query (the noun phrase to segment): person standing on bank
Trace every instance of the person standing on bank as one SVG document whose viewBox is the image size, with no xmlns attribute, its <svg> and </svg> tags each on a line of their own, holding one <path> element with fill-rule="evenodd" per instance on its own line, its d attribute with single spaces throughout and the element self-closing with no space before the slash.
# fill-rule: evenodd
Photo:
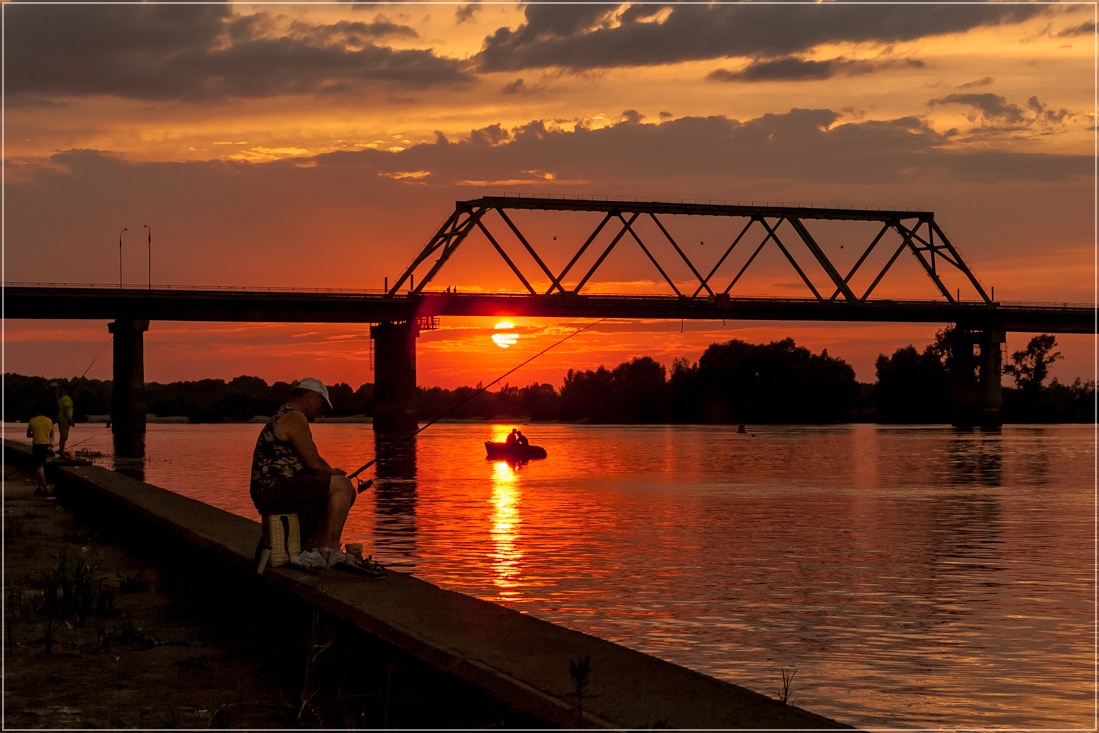
<svg viewBox="0 0 1099 733">
<path fill-rule="evenodd" d="M 279 408 L 262 429 L 254 450 L 251 474 L 250 494 L 260 514 L 298 513 L 305 550 L 295 563 L 309 567 L 332 567 L 346 558 L 339 548 L 342 531 L 356 494 L 351 480 L 343 470 L 331 466 L 321 457 L 312 437 L 309 423 L 332 406 L 326 386 L 317 378 L 305 378 L 293 386 L 290 401 Z"/>
<path fill-rule="evenodd" d="M 32 464 L 34 469 L 35 495 L 48 495 L 48 487 L 44 467 L 52 447 L 53 420 L 47 415 L 53 410 L 42 409 L 28 421 L 27 436 L 32 439 Z"/>
<path fill-rule="evenodd" d="M 58 455 L 65 458 L 65 450 L 69 435 L 71 425 L 73 424 L 74 406 L 70 394 L 62 393 L 57 382 L 50 382 L 57 405 L 57 420 L 59 439 Z"/>
</svg>

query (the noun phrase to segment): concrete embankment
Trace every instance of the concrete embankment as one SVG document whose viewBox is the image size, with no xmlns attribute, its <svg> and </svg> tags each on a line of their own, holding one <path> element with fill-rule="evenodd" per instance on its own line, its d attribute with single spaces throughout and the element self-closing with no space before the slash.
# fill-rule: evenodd
<svg viewBox="0 0 1099 733">
<path fill-rule="evenodd" d="M 819 729 L 847 727 L 837 722 L 609 642 L 551 624 L 501 606 L 442 589 L 406 574 L 391 571 L 384 580 L 371 580 L 335 569 L 313 575 L 286 567 L 268 569 L 261 578 L 255 574 L 253 555 L 261 533 L 259 523 L 100 467 L 85 465 L 57 465 L 51 469 L 59 489 L 92 497 L 102 508 L 160 533 L 167 533 L 250 582 L 259 582 L 302 599 L 443 672 L 472 685 L 509 706 L 551 726 L 622 728 L 662 727 L 704 729 Z M 591 674 L 581 718 L 570 663 L 589 657 Z M 29 454 L 27 445 L 5 440 L 5 460 L 22 462 Z"/>
</svg>

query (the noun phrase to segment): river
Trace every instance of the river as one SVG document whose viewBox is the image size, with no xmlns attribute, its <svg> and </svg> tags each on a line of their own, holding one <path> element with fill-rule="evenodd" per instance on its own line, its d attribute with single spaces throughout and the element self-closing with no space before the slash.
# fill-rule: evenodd
<svg viewBox="0 0 1099 733">
<path fill-rule="evenodd" d="M 793 672 L 791 703 L 863 728 L 1095 728 L 1096 466 L 1094 425 L 1006 426 L 1001 430 L 976 431 L 937 426 L 760 426 L 741 434 L 729 427 L 521 425 L 550 457 L 516 467 L 486 460 L 482 440 L 504 438 L 511 424 L 435 424 L 367 471 L 377 485 L 359 498 L 344 534 L 345 541 L 362 541 L 380 562 L 444 587 L 514 608 L 776 697 L 782 687 L 782 671 Z M 247 489 L 250 457 L 259 424 L 194 425 L 151 424 L 147 436 L 146 481 L 253 518 Z M 315 439 L 328 461 L 351 471 L 375 457 L 376 439 L 370 425 L 323 422 L 313 425 Z M 110 452 L 111 435 L 101 424 L 74 427 L 73 448 Z M 23 426 L 8 426 L 9 437 L 22 437 Z"/>
</svg>

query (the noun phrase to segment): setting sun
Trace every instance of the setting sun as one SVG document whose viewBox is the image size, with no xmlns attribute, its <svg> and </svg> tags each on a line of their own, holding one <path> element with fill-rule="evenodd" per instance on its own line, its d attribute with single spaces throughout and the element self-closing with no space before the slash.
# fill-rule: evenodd
<svg viewBox="0 0 1099 733">
<path fill-rule="evenodd" d="M 492 339 L 495 343 L 502 348 L 507 348 L 517 343 L 517 335 L 509 330 L 515 328 L 514 324 L 510 322 L 504 321 L 496 324 L 494 328 L 500 333 L 493 333 Z"/>
</svg>

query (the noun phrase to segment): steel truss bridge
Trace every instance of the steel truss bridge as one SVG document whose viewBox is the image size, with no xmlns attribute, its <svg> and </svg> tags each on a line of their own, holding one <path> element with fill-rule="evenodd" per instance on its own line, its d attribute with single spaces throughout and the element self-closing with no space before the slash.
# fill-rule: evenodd
<svg viewBox="0 0 1099 733">
<path fill-rule="evenodd" d="M 394 284 L 382 291 L 165 288 L 118 288 L 68 285 L 8 284 L 4 290 L 4 319 L 113 319 L 116 385 L 128 380 L 132 394 L 143 393 L 142 335 L 150 320 L 251 322 L 318 322 L 371 323 L 375 346 L 376 426 L 404 429 L 415 386 L 415 336 L 440 316 L 580 318 L 954 323 L 960 340 L 954 354 L 975 352 L 962 371 L 979 374 L 979 383 L 955 379 L 955 400 L 969 412 L 958 424 L 999 424 L 1001 345 L 1005 332 L 1096 333 L 1095 304 L 997 302 L 971 270 L 930 212 L 827 207 L 501 197 L 456 202 L 456 208 Z M 434 284 L 458 251 L 472 239 L 483 238 L 520 283 L 517 292 L 461 292 Z M 646 258 L 664 295 L 597 293 L 596 278 L 614 253 L 619 260 L 631 248 Z M 789 265 L 806 289 L 803 297 L 754 297 L 744 294 L 744 276 L 764 251 Z M 927 276 L 937 299 L 899 300 L 874 296 L 885 276 L 905 256 Z M 593 225 L 584 236 L 561 242 L 540 230 L 531 234 L 529 216 L 583 214 Z M 686 248 L 679 227 L 685 218 L 726 227 L 716 251 Z M 845 232 L 839 244 L 846 257 L 839 258 L 837 246 L 820 238 L 820 228 L 836 227 L 835 222 L 856 222 L 865 240 Z M 143 399 L 122 396 L 118 408 L 144 420 Z"/>
<path fill-rule="evenodd" d="M 407 322 L 439 316 L 520 316 L 561 318 L 689 319 L 955 323 L 998 330 L 1086 333 L 1095 331 L 1095 308 L 1092 304 L 995 302 L 929 211 L 920 211 L 741 204 L 717 204 L 512 197 L 487 197 L 457 202 L 454 210 L 421 252 L 386 291 L 83 287 L 67 285 L 9 284 L 4 291 L 5 318 L 133 319 L 262 322 Z M 452 292 L 434 284 L 456 253 L 474 235 L 482 235 L 515 276 L 522 290 L 510 293 Z M 630 256 L 629 247 L 645 256 L 667 295 L 608 294 L 595 292 L 591 286 L 613 252 Z M 747 297 L 738 294 L 747 272 L 767 248 L 778 251 L 805 287 L 804 297 Z M 521 229 L 515 212 L 593 214 L 597 223 L 573 252 L 541 233 L 541 240 Z M 706 266 L 686 248 L 669 221 L 685 218 L 728 221 L 730 237 Z M 939 298 L 927 300 L 899 300 L 874 296 L 886 274 L 905 256 L 918 263 Z M 874 235 L 861 243 L 846 232 L 840 245 L 851 248 L 846 270 L 810 230 L 810 222 L 869 222 Z M 568 260 L 560 269 L 550 268 L 551 254 Z"/>
</svg>

